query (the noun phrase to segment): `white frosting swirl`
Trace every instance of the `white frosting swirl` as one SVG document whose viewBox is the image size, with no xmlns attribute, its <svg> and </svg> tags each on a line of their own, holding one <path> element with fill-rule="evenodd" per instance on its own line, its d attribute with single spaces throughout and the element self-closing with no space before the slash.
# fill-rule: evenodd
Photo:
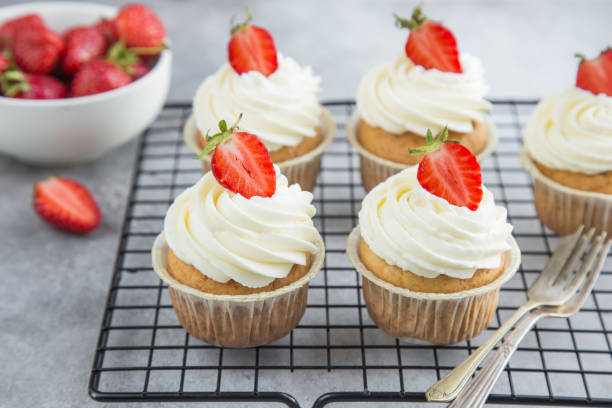
<svg viewBox="0 0 612 408">
<path fill-rule="evenodd" d="M 317 249 L 315 243 L 320 237 L 312 222 L 315 210 L 311 203 L 313 197 L 310 192 L 302 191 L 298 183 L 290 186 L 275 164 L 277 179 L 276 191 L 272 197 L 254 197 L 247 199 L 220 186 L 210 171 L 205 174 L 197 183 L 179 195 L 169 209 L 164 222 L 164 232 L 167 243 L 179 259 L 193 266 L 209 278 L 224 283 L 232 279 L 247 287 L 263 287 L 277 278 L 286 277 L 294 265 L 306 265 L 306 252 L 314 253 Z"/>
<path fill-rule="evenodd" d="M 525 133 L 525 146 L 531 157 L 548 167 L 576 172 L 591 174 L 603 173 L 612 170 L 612 98 L 604 94 L 595 95 L 588 91 L 573 87 L 565 91 L 552 95 L 542 100 L 535 109 L 527 125 Z"/>
<path fill-rule="evenodd" d="M 302 68 L 294 60 L 278 53 L 278 69 L 267 77 L 255 70 L 238 75 L 229 63 L 225 63 L 215 74 L 205 79 L 196 92 L 193 102 L 193 110 L 198 129 L 205 135 L 209 129 L 214 133 L 218 128 L 218 122 L 224 118 L 229 124 L 241 113 L 245 114 L 239 126 L 245 131 L 256 134 L 272 152 L 286 146 L 296 146 L 306 137 L 315 137 L 321 121 L 321 107 L 318 100 L 320 78 L 313 75 L 310 67 Z"/>
<path fill-rule="evenodd" d="M 483 112 L 491 109 L 492 105 L 483 98 L 487 91 L 483 76 L 483 71 L 479 59 L 465 53 L 459 55 L 463 73 L 444 72 L 436 69 L 426 69 L 415 64 L 403 53 L 392 63 L 384 63 L 373 68 L 361 79 L 357 96 L 357 106 L 361 116 L 367 123 L 393 133 L 400 134 L 407 131 L 425 136 L 428 127 L 436 135 L 447 125 L 450 130 L 462 133 L 469 133 L 473 131 L 473 121 L 479 122 L 483 121 Z"/>
<path fill-rule="evenodd" d="M 510 249 L 508 239 L 513 227 L 505 221 L 507 213 L 504 207 L 495 206 L 493 194 L 483 186 L 483 197 L 478 209 L 474 211 L 450 204 L 445 200 L 433 195 L 421 187 L 416 177 L 417 169 L 414 165 L 391 177 L 371 190 L 365 197 L 359 215 L 359 222 L 361 235 L 373 252 L 382 258 L 389 264 L 427 278 L 433 278 L 441 274 L 463 279 L 471 278 L 477 269 L 486 268 L 496 268 L 500 266 L 502 252 Z"/>
</svg>

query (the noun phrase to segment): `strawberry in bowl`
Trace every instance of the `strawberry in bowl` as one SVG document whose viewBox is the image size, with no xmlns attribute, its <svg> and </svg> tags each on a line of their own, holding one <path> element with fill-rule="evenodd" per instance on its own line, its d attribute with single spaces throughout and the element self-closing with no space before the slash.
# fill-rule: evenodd
<svg viewBox="0 0 612 408">
<path fill-rule="evenodd" d="M 0 140 L 0 151 L 25 162 L 41 165 L 70 164 L 92 160 L 126 142 L 144 130 L 154 119 L 162 108 L 169 89 L 172 55 L 161 20 L 148 7 L 140 5 L 128 5 L 120 9 L 108 6 L 88 3 L 51 2 L 47 3 L 28 3 L 0 8 L 0 46 L 2 50 L 0 61 L 0 88 L 4 97 L 0 97 L 0 111 L 5 119 L 6 136 Z M 139 47 L 131 47 L 133 33 L 119 31 L 117 22 L 124 11 L 141 10 L 136 14 L 129 12 L 130 24 L 144 32 L 152 32 L 147 43 L 139 43 Z M 138 21 L 143 9 L 150 12 Z"/>
</svg>

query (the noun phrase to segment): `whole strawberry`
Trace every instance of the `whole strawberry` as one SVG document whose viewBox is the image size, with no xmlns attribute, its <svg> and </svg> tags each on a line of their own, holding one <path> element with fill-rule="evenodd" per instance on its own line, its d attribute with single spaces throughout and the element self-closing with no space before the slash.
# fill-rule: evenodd
<svg viewBox="0 0 612 408">
<path fill-rule="evenodd" d="M 76 233 L 84 233 L 94 230 L 99 224 L 102 217 L 96 201 L 86 187 L 74 180 L 56 177 L 51 177 L 35 184 L 33 191 L 33 206 L 35 211 L 40 218 L 57 228 Z"/>
<path fill-rule="evenodd" d="M 228 45 L 228 60 L 233 69 L 239 74 L 245 73 L 251 71 L 257 71 L 261 73 L 266 77 L 275 72 L 278 66 L 277 55 L 274 41 L 270 33 L 263 28 L 250 24 L 252 16 L 249 10 L 248 16 L 246 21 L 231 28 L 231 39 Z"/>
<path fill-rule="evenodd" d="M 73 28 L 66 32 L 64 36 L 65 50 L 62 57 L 61 64 L 62 70 L 67 74 L 72 75 L 82 66 L 101 56 L 106 52 L 107 44 L 105 38 L 99 30 L 94 27 L 84 26 L 79 26 Z"/>
<path fill-rule="evenodd" d="M 587 60 L 583 55 L 577 54 L 576 56 L 581 60 L 579 64 L 576 80 L 576 87 L 589 91 L 597 95 L 602 93 L 612 97 L 612 48 L 608 48 L 601 52 L 597 59 Z"/>
<path fill-rule="evenodd" d="M 2 73 L 9 69 L 11 62 L 9 58 L 3 53 L 0 53 L 0 73 Z"/>
<path fill-rule="evenodd" d="M 0 75 L 0 82 L 2 89 L 3 96 L 25 99 L 60 99 L 67 97 L 66 87 L 62 82 L 52 76 L 39 74 L 30 74 L 24 73 L 15 69 L 11 69 Z"/>
<path fill-rule="evenodd" d="M 126 72 L 131 76 L 133 80 L 137 80 L 145 75 L 149 72 L 149 68 L 146 64 L 146 63 L 139 59 L 139 60 L 126 67 Z"/>
<path fill-rule="evenodd" d="M 147 6 L 140 4 L 128 4 L 121 9 L 114 20 L 117 37 L 124 42 L 127 47 L 152 48 L 162 48 L 164 39 L 166 35 L 166 31 L 162 22 L 156 14 Z"/>
<path fill-rule="evenodd" d="M 238 132 L 238 124 L 242 116 L 241 114 L 236 123 L 229 128 L 224 120 L 219 122 L 220 132 L 210 136 L 206 135 L 207 144 L 199 158 L 212 152 L 211 169 L 214 176 L 221 186 L 248 199 L 254 196 L 269 197 L 274 194 L 276 187 L 276 173 L 271 159 L 267 149 L 258 137 L 246 132 Z"/>
<path fill-rule="evenodd" d="M 35 14 L 29 14 L 23 16 L 12 19 L 5 22 L 0 26 L 0 44 L 3 46 L 11 46 L 15 33 L 16 28 L 31 26 L 44 26 L 44 21 L 39 15 Z"/>
<path fill-rule="evenodd" d="M 102 34 L 106 41 L 108 45 L 115 43 L 118 39 L 114 19 L 101 19 L 97 24 L 96 22 L 95 28 Z"/>
<path fill-rule="evenodd" d="M 71 87 L 71 93 L 73 97 L 85 96 L 105 92 L 128 84 L 132 82 L 131 77 L 119 66 L 112 62 L 99 59 L 84 65 L 74 76 Z"/>
<path fill-rule="evenodd" d="M 51 72 L 57 64 L 64 46 L 64 42 L 61 36 L 49 29 L 43 26 L 18 26 L 15 30 L 13 42 L 13 52 L 15 60 L 21 69 L 29 73 L 44 74 Z"/>
<path fill-rule="evenodd" d="M 419 148 L 410 149 L 411 154 L 425 154 L 418 167 L 417 176 L 420 185 L 432 194 L 445 200 L 450 204 L 461 207 L 466 207 L 473 211 L 477 210 L 483 195 L 481 170 L 475 156 L 465 147 L 453 141 L 447 141 L 449 131 L 445 128 L 434 140 L 431 130 L 428 129 L 426 137 L 427 145 Z"/>
<path fill-rule="evenodd" d="M 411 30 L 405 46 L 406 55 L 414 64 L 422 66 L 427 69 L 435 68 L 441 71 L 460 73 L 462 72 L 456 40 L 451 31 L 440 23 L 429 20 L 421 13 L 421 4 L 414 9 L 410 20 L 395 15 L 396 21 L 396 25 L 401 28 L 407 28 Z"/>
</svg>

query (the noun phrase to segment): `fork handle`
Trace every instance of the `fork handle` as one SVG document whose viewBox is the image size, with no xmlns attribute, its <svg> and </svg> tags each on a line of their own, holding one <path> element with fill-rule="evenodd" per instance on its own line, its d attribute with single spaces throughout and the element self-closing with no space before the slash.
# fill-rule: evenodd
<svg viewBox="0 0 612 408">
<path fill-rule="evenodd" d="M 456 397 L 459 392 L 465 385 L 475 371 L 486 356 L 521 317 L 539 305 L 540 304 L 536 302 L 529 301 L 523 305 L 485 342 L 466 359 L 426 391 L 426 397 L 428 401 L 450 401 Z"/>
<path fill-rule="evenodd" d="M 490 358 L 467 386 L 460 391 L 456 398 L 449 406 L 449 408 L 479 408 L 483 407 L 496 382 L 516 349 L 518 345 L 539 319 L 547 314 L 540 309 L 536 309 L 523 318 L 513 331 L 507 337 L 503 343 L 493 354 Z"/>
</svg>

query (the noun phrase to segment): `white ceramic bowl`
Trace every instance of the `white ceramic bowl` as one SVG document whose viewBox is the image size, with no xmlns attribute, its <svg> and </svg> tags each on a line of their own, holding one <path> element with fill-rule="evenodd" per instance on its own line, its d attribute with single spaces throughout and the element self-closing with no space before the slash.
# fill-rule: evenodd
<svg viewBox="0 0 612 408">
<path fill-rule="evenodd" d="M 136 136 L 151 124 L 162 108 L 167 95 L 170 83 L 172 54 L 170 50 L 164 50 L 155 65 L 147 75 L 128 85 L 111 91 L 83 97 L 52 100 L 29 100 L 0 97 L 0 121 L 2 128 L 0 139 L 0 151 L 28 163 L 40 165 L 62 165 L 88 161 L 96 158 Z M 118 12 L 117 8 L 99 4 L 70 2 L 50 2 L 21 4 L 0 8 L 0 22 L 25 14 L 35 12 L 41 15 L 49 27 L 61 33 L 71 26 L 94 23 L 102 17 L 112 17 Z"/>
</svg>

